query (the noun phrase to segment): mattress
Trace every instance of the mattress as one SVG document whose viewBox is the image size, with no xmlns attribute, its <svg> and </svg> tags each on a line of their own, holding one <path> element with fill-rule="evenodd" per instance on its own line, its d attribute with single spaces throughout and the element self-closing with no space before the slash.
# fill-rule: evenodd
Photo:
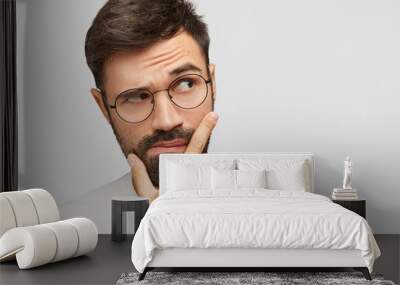
<svg viewBox="0 0 400 285">
<path fill-rule="evenodd" d="M 138 271 L 142 272 L 148 263 L 153 259 L 155 250 L 175 248 L 208 249 L 228 248 L 265 249 L 306 249 L 359 250 L 367 268 L 372 272 L 374 260 L 379 256 L 380 252 L 367 221 L 360 216 L 334 203 L 325 196 L 306 192 L 295 191 L 255 189 L 235 191 L 228 189 L 220 189 L 216 192 L 196 189 L 176 192 L 168 192 L 161 196 L 152 203 L 141 223 L 133 240 L 131 255 L 133 264 Z"/>
</svg>

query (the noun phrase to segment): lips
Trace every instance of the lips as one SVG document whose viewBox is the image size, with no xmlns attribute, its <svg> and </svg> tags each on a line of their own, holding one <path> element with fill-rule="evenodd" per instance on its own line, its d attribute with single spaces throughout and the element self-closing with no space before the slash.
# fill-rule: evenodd
<svg viewBox="0 0 400 285">
<path fill-rule="evenodd" d="M 156 142 L 152 147 L 148 149 L 148 154 L 154 156 L 152 155 L 157 155 L 161 153 L 183 153 L 186 148 L 186 141 L 183 139 L 173 139 L 175 140 Z"/>
<path fill-rule="evenodd" d="M 159 142 L 154 144 L 152 147 L 174 147 L 179 146 L 186 145 L 186 141 L 183 139 L 173 139 L 175 140 L 165 141 Z"/>
</svg>

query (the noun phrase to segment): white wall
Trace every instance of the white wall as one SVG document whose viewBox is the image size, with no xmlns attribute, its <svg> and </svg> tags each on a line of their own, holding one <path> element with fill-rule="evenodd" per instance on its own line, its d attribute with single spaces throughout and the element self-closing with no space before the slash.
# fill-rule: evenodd
<svg viewBox="0 0 400 285">
<path fill-rule="evenodd" d="M 317 166 L 316 192 L 330 196 L 331 188 L 341 185 L 343 162 L 346 155 L 352 156 L 354 163 L 354 184 L 367 201 L 367 217 L 375 233 L 400 233 L 400 190 L 397 179 L 400 172 L 400 98 L 400 1 L 378 1 L 350 0 L 336 1 L 245 1 L 227 1 L 197 0 L 198 11 L 205 16 L 211 35 L 211 59 L 217 66 L 217 93 L 216 110 L 221 116 L 210 146 L 210 151 L 311 151 L 315 153 Z M 112 133 L 89 94 L 89 90 L 94 81 L 85 62 L 84 51 L 84 38 L 92 20 L 104 1 L 19 0 L 17 8 L 19 39 L 24 41 L 19 59 L 19 75 L 24 81 L 19 89 L 20 107 L 21 143 L 20 176 L 23 188 L 40 186 L 50 190 L 59 204 L 67 203 L 78 195 L 122 175 L 128 168 Z"/>
<path fill-rule="evenodd" d="M 20 180 L 22 188 L 40 186 L 51 191 L 60 205 L 74 199 L 78 195 L 116 178 L 128 169 L 126 163 L 112 132 L 89 93 L 90 87 L 94 85 L 94 81 L 86 63 L 84 52 L 84 42 L 86 33 L 95 15 L 102 5 L 104 1 L 82 1 L 46 0 L 24 1 L 18 0 L 17 4 L 18 32 L 24 31 L 24 45 L 18 60 L 23 62 L 23 69 L 18 71 L 24 83 L 20 90 L 20 108 L 24 111 L 19 116 L 22 133 L 20 133 L 20 146 L 23 155 L 20 159 Z M 23 17 L 22 11 L 26 11 L 26 18 Z"/>
</svg>

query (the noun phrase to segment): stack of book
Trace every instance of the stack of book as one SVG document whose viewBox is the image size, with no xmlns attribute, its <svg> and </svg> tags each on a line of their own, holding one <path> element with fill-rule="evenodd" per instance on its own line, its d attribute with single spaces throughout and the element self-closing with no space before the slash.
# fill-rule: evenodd
<svg viewBox="0 0 400 285">
<path fill-rule="evenodd" d="M 332 199 L 337 200 L 357 200 L 359 199 L 358 194 L 356 189 L 350 189 L 334 188 L 333 191 L 332 195 Z"/>
</svg>

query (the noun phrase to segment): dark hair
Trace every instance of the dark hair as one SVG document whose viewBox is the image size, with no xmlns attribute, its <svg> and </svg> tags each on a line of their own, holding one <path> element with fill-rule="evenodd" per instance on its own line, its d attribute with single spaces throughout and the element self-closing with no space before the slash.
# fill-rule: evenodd
<svg viewBox="0 0 400 285">
<path fill-rule="evenodd" d="M 103 66 L 105 62 L 113 53 L 140 49 L 148 47 L 160 40 L 171 38 L 182 28 L 191 35 L 199 45 L 204 55 L 207 67 L 209 63 L 209 38 L 207 26 L 202 20 L 202 17 L 195 13 L 195 9 L 192 3 L 185 0 L 109 0 L 99 11 L 87 33 L 85 43 L 85 52 L 87 63 L 94 76 L 96 86 L 101 89 L 103 88 Z"/>
</svg>

